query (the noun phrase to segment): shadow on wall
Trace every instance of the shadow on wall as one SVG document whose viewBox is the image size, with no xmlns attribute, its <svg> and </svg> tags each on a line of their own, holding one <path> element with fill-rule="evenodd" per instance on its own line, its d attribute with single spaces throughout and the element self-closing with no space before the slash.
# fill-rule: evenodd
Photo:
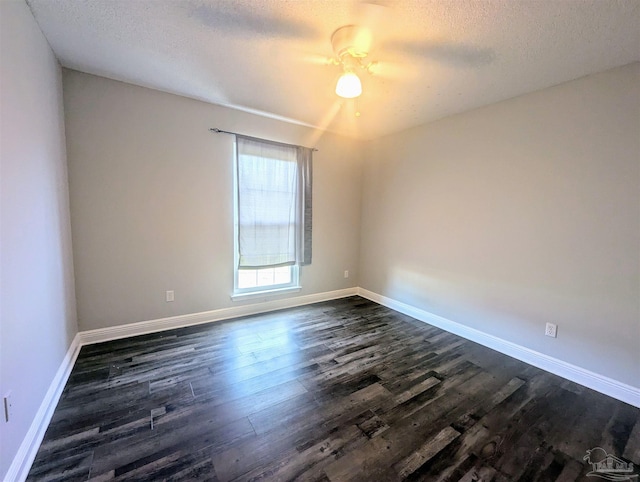
<svg viewBox="0 0 640 482">
<path fill-rule="evenodd" d="M 508 338 L 508 331 L 514 331 L 515 338 L 510 340 L 526 342 L 526 337 L 517 336 L 519 332 L 532 330 L 536 322 L 515 312 L 513 306 L 523 303 L 524 293 L 510 285 L 496 281 L 487 282 L 457 273 L 441 270 L 431 269 L 427 272 L 420 272 L 406 268 L 392 268 L 385 287 L 385 294 L 391 298 L 428 312 L 502 338 Z M 507 304 L 506 299 L 515 300 Z"/>
</svg>

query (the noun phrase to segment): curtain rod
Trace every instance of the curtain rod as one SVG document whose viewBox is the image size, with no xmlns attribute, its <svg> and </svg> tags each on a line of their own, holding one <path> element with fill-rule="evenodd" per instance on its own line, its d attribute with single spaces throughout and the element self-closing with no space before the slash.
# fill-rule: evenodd
<svg viewBox="0 0 640 482">
<path fill-rule="evenodd" d="M 222 133 L 234 135 L 239 136 L 250 139 L 260 141 L 265 141 L 270 143 L 283 145 L 285 146 L 302 147 L 306 148 L 307 147 L 303 146 L 279 142 L 265 139 L 249 136 L 235 132 L 228 131 L 215 128 L 210 128 L 209 130 L 216 133 Z M 316 148 L 307 148 L 312 151 L 316 152 L 319 150 Z"/>
</svg>

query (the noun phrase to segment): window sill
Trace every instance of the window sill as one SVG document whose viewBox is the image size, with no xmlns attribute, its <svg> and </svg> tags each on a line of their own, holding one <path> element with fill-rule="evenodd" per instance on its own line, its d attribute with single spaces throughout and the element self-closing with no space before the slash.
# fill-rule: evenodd
<svg viewBox="0 0 640 482">
<path fill-rule="evenodd" d="M 302 288 L 301 286 L 294 286 L 290 287 L 269 290 L 249 292 L 245 293 L 240 293 L 231 295 L 231 301 L 239 301 L 260 298 L 271 297 L 283 294 L 291 293 L 295 292 L 299 292 Z"/>
</svg>

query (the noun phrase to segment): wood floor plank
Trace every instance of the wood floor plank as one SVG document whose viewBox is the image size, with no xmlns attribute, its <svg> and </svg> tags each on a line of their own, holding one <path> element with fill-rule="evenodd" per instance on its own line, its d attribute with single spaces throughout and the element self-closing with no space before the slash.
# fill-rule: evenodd
<svg viewBox="0 0 640 482">
<path fill-rule="evenodd" d="M 478 468 L 475 467 L 469 470 L 463 477 L 459 479 L 459 482 L 490 482 L 494 477 L 496 472 L 495 468 L 483 466 Z"/>
<path fill-rule="evenodd" d="M 255 480 L 339 482 L 354 481 L 422 481 L 565 482 L 586 480 L 585 450 L 596 447 L 640 465 L 640 410 L 357 296 L 290 309 L 86 346 L 82 348 L 29 473 L 28 480 L 226 481 Z"/>
<path fill-rule="evenodd" d="M 625 459 L 629 460 L 635 464 L 636 466 L 640 466 L 640 418 L 637 418 L 629 437 L 622 455 Z"/>
<path fill-rule="evenodd" d="M 364 442 L 365 439 L 361 431 L 354 426 L 345 426 L 331 434 L 326 438 L 303 450 L 294 452 L 290 456 L 280 459 L 273 463 L 267 464 L 267 466 L 256 469 L 235 479 L 239 482 L 245 482 L 257 480 L 294 480 L 302 476 L 302 474 L 308 471 L 315 465 L 329 458 L 332 458 L 332 454 L 337 454 L 344 446 L 349 444 L 357 446 L 354 442 L 359 439 Z"/>
<path fill-rule="evenodd" d="M 471 465 L 470 455 L 479 452 L 480 447 L 486 444 L 493 435 L 491 427 L 502 426 L 505 419 L 511 419 L 510 414 L 515 414 L 523 406 L 522 398 L 527 396 L 526 391 L 519 391 L 519 397 L 511 397 L 526 383 L 517 378 L 513 378 L 480 406 L 474 408 L 460 417 L 452 426 L 463 433 L 456 444 L 451 444 L 451 450 L 443 452 L 439 460 L 435 457 L 435 463 L 421 473 L 433 480 L 457 480 L 453 475 L 458 472 L 464 473 L 466 465 Z M 508 403 L 504 402 L 509 399 Z"/>
<path fill-rule="evenodd" d="M 359 477 L 374 479 L 378 477 L 385 476 L 387 469 L 406 457 L 448 425 L 473 404 L 474 400 L 469 396 L 476 384 L 481 385 L 488 382 L 488 377 L 481 373 L 477 373 L 472 384 L 469 379 L 466 389 L 458 391 L 456 396 L 444 397 L 439 397 L 429 404 L 422 405 L 408 417 L 394 418 L 386 422 L 391 426 L 385 433 L 367 442 L 363 447 L 356 449 L 349 459 L 340 459 L 326 469 L 330 480 L 360 480 Z M 396 409 L 393 414 L 398 414 Z M 382 415 L 383 421 L 386 416 Z"/>
<path fill-rule="evenodd" d="M 405 478 L 414 472 L 426 462 L 439 452 L 461 434 L 451 427 L 447 426 L 404 459 L 394 466 L 400 477 Z"/>
</svg>

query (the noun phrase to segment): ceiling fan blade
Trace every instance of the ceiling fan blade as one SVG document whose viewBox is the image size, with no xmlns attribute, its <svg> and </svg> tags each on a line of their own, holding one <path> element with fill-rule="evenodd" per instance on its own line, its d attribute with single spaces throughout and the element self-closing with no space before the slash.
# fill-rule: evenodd
<svg viewBox="0 0 640 482">
<path fill-rule="evenodd" d="M 410 41 L 390 40 L 384 44 L 385 48 L 389 48 L 398 52 L 435 61 L 439 63 L 453 67 L 460 68 L 479 67 L 490 64 L 495 60 L 495 52 L 489 48 L 482 48 L 466 44 L 443 42 L 416 42 Z"/>
<path fill-rule="evenodd" d="M 350 24 L 358 26 L 358 31 L 356 37 L 352 40 L 357 51 L 362 52 L 370 52 L 378 35 L 382 29 L 383 23 L 390 10 L 386 5 L 379 3 L 362 1 L 354 4 L 351 16 L 352 20 Z"/>
<path fill-rule="evenodd" d="M 323 66 L 332 65 L 336 65 L 336 60 L 332 57 L 327 55 L 323 55 L 317 52 L 305 49 L 286 46 L 273 53 L 274 57 L 283 60 L 283 62 L 295 62 L 310 65 Z"/>
<path fill-rule="evenodd" d="M 369 69 L 374 79 L 379 79 L 395 81 L 402 80 L 409 80 L 414 78 L 419 75 L 419 69 L 414 64 L 406 62 L 399 62 L 384 60 L 386 61 L 375 62 Z"/>
<path fill-rule="evenodd" d="M 318 35 L 318 31 L 308 23 L 282 18 L 259 9 L 248 9 L 240 4 L 229 2 L 218 2 L 214 3 L 201 4 L 192 9 L 190 15 L 206 26 L 234 34 L 254 34 L 269 38 L 273 37 L 280 38 L 314 38 Z"/>
<path fill-rule="evenodd" d="M 365 27 L 374 32 L 376 32 L 381 26 L 385 19 L 389 14 L 390 10 L 388 6 L 383 3 L 369 2 L 362 1 L 364 2 L 359 2 L 354 5 L 352 16 L 355 24 Z"/>
</svg>

